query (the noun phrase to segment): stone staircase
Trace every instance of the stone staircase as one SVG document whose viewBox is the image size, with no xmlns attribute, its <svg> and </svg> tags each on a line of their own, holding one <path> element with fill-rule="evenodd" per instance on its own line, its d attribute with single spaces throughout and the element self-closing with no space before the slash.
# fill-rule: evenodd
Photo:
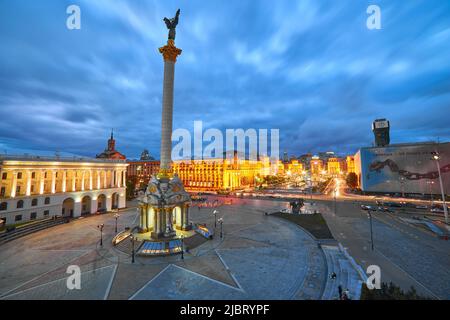
<svg viewBox="0 0 450 320">
<path fill-rule="evenodd" d="M 66 218 L 60 218 L 41 220 L 18 227 L 13 230 L 8 232 L 4 232 L 0 234 L 0 245 L 24 236 L 31 234 L 35 232 L 71 221 Z"/>
<path fill-rule="evenodd" d="M 322 300 L 339 300 L 339 295 L 338 286 L 341 285 L 343 291 L 344 290 L 348 289 L 350 294 L 350 299 L 357 300 L 360 298 L 362 281 L 359 274 L 341 250 L 336 246 L 327 246 L 323 245 L 322 248 L 325 255 L 327 264 L 328 276 L 324 291 L 322 296 Z M 336 274 L 336 278 L 332 280 L 330 276 L 333 272 Z"/>
</svg>

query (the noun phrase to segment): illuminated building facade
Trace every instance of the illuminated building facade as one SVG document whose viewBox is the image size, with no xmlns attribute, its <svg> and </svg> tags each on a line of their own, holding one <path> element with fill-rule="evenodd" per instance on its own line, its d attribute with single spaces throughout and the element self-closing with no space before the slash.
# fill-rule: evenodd
<svg viewBox="0 0 450 320">
<path fill-rule="evenodd" d="M 304 168 L 303 164 L 297 160 L 292 160 L 286 165 L 287 169 L 286 173 L 294 175 L 299 175 L 303 174 Z"/>
<path fill-rule="evenodd" d="M 355 161 L 354 156 L 347 156 L 346 159 L 347 173 L 355 173 Z"/>
<path fill-rule="evenodd" d="M 107 160 L 75 158 L 25 156 L 20 157 L 10 156 L 0 156 L 0 217 L 6 220 L 6 224 L 12 224 L 55 216 L 76 217 L 86 214 L 109 211 L 115 208 L 122 208 L 126 206 L 125 196 L 126 187 L 125 183 L 127 164 L 122 160 Z"/>
<path fill-rule="evenodd" d="M 270 163 L 267 158 L 261 161 L 242 160 L 235 157 L 232 159 L 210 159 L 186 161 L 174 161 L 172 166 L 173 172 L 177 174 L 182 181 L 186 189 L 192 191 L 209 191 L 232 190 L 255 187 L 257 180 L 270 173 Z"/>
<path fill-rule="evenodd" d="M 311 175 L 319 175 L 323 174 L 324 169 L 324 165 L 323 160 L 321 160 L 318 156 L 314 156 L 311 158 L 310 165 L 310 171 Z"/>
<path fill-rule="evenodd" d="M 129 165 L 127 169 L 127 179 L 135 184 L 135 188 L 139 189 L 143 186 L 146 186 L 150 180 L 151 177 L 159 172 L 160 162 L 157 160 L 128 160 L 127 162 Z"/>
<path fill-rule="evenodd" d="M 334 157 L 330 158 L 329 157 L 327 164 L 327 171 L 329 175 L 339 175 L 344 173 L 347 171 L 346 168 L 347 167 L 346 164 L 345 160 L 340 158 Z"/>
</svg>

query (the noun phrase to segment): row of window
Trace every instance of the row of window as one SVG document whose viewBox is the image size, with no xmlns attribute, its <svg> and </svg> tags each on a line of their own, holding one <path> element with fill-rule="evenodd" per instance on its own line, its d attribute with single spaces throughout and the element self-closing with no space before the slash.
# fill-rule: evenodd
<svg viewBox="0 0 450 320">
<path fill-rule="evenodd" d="M 15 215 L 14 220 L 15 222 L 19 222 L 23 221 L 23 214 L 17 214 L 19 215 Z M 28 220 L 36 220 L 37 216 L 37 212 L 31 212 L 30 215 L 30 219 Z M 44 212 L 43 210 L 43 216 L 44 218 L 49 217 L 50 212 L 49 210 L 45 210 Z M 4 224 L 8 223 L 7 222 L 7 218 L 5 217 L 6 218 L 2 218 Z"/>
<path fill-rule="evenodd" d="M 3 202 L 1 203 L 0 204 L 0 211 L 3 211 L 8 209 L 8 204 L 7 202 Z M 24 200 L 18 200 L 16 203 L 16 208 L 23 208 L 24 206 Z M 38 204 L 38 198 L 35 198 L 31 200 L 31 206 L 37 206 Z M 44 204 L 46 205 L 50 204 L 50 197 L 46 197 L 44 200 Z"/>
</svg>

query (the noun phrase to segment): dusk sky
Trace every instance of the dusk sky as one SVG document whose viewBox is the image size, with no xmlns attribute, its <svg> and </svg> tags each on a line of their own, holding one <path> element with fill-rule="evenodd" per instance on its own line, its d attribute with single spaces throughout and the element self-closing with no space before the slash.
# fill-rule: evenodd
<svg viewBox="0 0 450 320">
<path fill-rule="evenodd" d="M 137 157 L 145 147 L 154 157 L 159 157 L 163 60 L 157 49 L 165 44 L 168 32 L 162 18 L 173 17 L 177 8 L 182 8 L 175 43 L 183 52 L 176 65 L 174 107 L 174 128 L 193 129 L 194 120 L 202 120 L 205 128 L 280 129 L 280 152 L 286 151 L 291 155 L 329 150 L 341 153 L 354 153 L 359 147 L 372 145 L 371 122 L 377 118 L 389 118 L 391 125 L 391 143 L 439 140 L 450 141 L 450 1 L 435 0 L 387 1 L 340 0 L 258 1 L 122 1 L 116 0 L 56 1 L 0 0 L 0 152 L 16 153 L 20 150 L 68 152 L 92 157 L 104 150 L 112 127 L 115 133 L 117 149 L 129 158 Z M 366 28 L 367 6 L 375 3 L 381 8 L 382 30 L 370 30 Z M 71 3 L 81 7 L 81 30 L 66 29 L 67 8 Z"/>
</svg>

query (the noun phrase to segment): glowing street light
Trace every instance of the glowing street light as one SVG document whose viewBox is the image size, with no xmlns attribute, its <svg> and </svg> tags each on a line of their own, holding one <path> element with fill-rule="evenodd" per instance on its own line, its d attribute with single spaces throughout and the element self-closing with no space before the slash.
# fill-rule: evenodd
<svg viewBox="0 0 450 320">
<path fill-rule="evenodd" d="M 218 210 L 214 210 L 213 212 L 214 216 L 214 223 L 215 221 L 214 228 L 218 227 L 217 226 L 217 213 L 219 213 L 219 212 Z"/>
<path fill-rule="evenodd" d="M 100 246 L 103 246 L 102 236 L 104 225 L 105 224 L 101 224 L 96 227 L 100 230 Z"/>
<path fill-rule="evenodd" d="M 223 218 L 219 218 L 218 221 L 219 222 L 221 227 L 220 230 L 220 237 L 222 240 L 223 236 Z"/>
<path fill-rule="evenodd" d="M 445 200 L 445 196 L 444 192 L 443 185 L 440 168 L 440 162 L 439 164 L 440 157 L 438 153 L 436 152 L 434 152 L 432 158 L 432 160 L 435 160 L 436 162 L 437 167 L 438 171 L 440 186 L 444 212 L 445 220 L 445 221 L 447 224 L 449 223 L 448 218 L 448 209 Z"/>
<path fill-rule="evenodd" d="M 119 213 L 115 213 L 114 215 L 115 221 L 115 233 L 119 232 L 118 231 L 118 224 L 117 226 L 119 215 L 120 217 Z"/>
</svg>

